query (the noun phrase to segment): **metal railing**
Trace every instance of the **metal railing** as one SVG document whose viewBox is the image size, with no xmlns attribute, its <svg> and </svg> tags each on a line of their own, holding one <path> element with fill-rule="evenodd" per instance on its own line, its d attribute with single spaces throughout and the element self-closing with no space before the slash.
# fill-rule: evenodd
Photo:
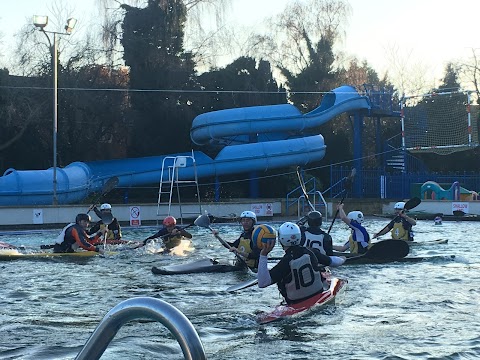
<svg viewBox="0 0 480 360">
<path fill-rule="evenodd" d="M 75 359 L 78 360 L 98 360 L 102 355 L 116 334 L 124 324 L 132 320 L 147 319 L 155 320 L 167 327 L 177 340 L 182 350 L 185 359 L 194 360 L 201 360 L 206 359 L 204 348 L 198 335 L 192 324 L 184 314 L 170 304 L 162 300 L 149 297 L 139 297 L 126 300 L 122 302 L 110 310 L 99 324 Z"/>
</svg>

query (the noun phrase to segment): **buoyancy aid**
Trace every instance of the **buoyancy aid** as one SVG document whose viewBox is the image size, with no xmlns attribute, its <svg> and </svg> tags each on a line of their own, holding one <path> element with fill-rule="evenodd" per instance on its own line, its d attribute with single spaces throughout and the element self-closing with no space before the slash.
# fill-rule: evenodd
<svg viewBox="0 0 480 360">
<path fill-rule="evenodd" d="M 237 248 L 240 252 L 244 253 L 249 254 L 253 251 L 252 242 L 251 238 L 245 237 L 243 236 L 246 234 L 242 234 L 242 235 L 239 239 L 239 243 Z M 246 265 L 250 268 L 254 268 L 258 267 L 258 259 L 245 259 Z M 247 234 L 251 234 L 251 231 L 250 233 Z"/>
<path fill-rule="evenodd" d="M 326 234 L 315 234 L 311 233 L 307 230 L 306 232 L 305 230 L 305 242 L 301 245 L 305 247 L 317 249 L 323 254 L 326 255 L 326 252 L 324 248 L 324 235 Z"/>
<path fill-rule="evenodd" d="M 62 244 L 64 242 L 66 230 L 72 226 L 76 225 L 74 224 L 76 223 L 70 223 L 64 227 L 61 232 L 57 237 L 55 241 L 56 244 Z"/>
<path fill-rule="evenodd" d="M 350 253 L 355 254 L 362 254 L 366 252 L 371 245 L 370 241 L 370 237 L 368 233 L 364 227 L 354 221 L 353 223 L 351 223 L 352 232 L 349 238 Z"/>
<path fill-rule="evenodd" d="M 392 239 L 399 240 L 403 240 L 407 241 L 410 240 L 410 232 L 409 230 L 405 228 L 403 219 L 402 221 L 396 222 L 395 221 L 391 230 L 391 235 Z"/>
<path fill-rule="evenodd" d="M 294 302 L 308 298 L 322 291 L 323 291 L 323 286 L 321 272 L 313 267 L 310 253 L 306 253 L 298 258 L 290 260 L 289 264 L 291 272 L 291 279 L 285 286 L 287 302 L 291 301 Z"/>
<path fill-rule="evenodd" d="M 54 252 L 74 252 L 80 248 L 76 241 L 71 231 L 75 228 L 78 234 L 82 234 L 86 231 L 78 224 L 74 224 L 66 227 L 62 231 L 64 235 L 63 241 L 59 243 L 57 241 L 54 248 Z"/>
</svg>

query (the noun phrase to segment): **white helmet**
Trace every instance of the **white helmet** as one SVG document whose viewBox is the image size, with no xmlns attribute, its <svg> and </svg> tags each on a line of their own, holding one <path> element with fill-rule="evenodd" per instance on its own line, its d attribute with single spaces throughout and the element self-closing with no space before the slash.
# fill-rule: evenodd
<svg viewBox="0 0 480 360">
<path fill-rule="evenodd" d="M 111 210 L 112 208 L 112 207 L 109 203 L 105 203 L 100 206 L 100 210 Z"/>
<path fill-rule="evenodd" d="M 398 202 L 394 205 L 394 209 L 397 210 L 403 210 L 405 206 L 405 202 Z"/>
<path fill-rule="evenodd" d="M 250 211 L 245 211 L 241 213 L 240 218 L 240 219 L 244 218 L 248 218 L 252 219 L 256 224 L 257 219 L 256 214 L 254 212 Z"/>
<path fill-rule="evenodd" d="M 351 220 L 351 221 L 355 221 L 359 223 L 363 223 L 364 219 L 364 216 L 362 212 L 360 211 L 353 211 L 348 213 L 347 218 Z"/>
<path fill-rule="evenodd" d="M 290 222 L 286 222 L 282 224 L 278 230 L 278 238 L 281 245 L 286 246 L 290 246 L 299 245 L 301 241 L 301 231 L 298 225 L 294 223 Z"/>
</svg>

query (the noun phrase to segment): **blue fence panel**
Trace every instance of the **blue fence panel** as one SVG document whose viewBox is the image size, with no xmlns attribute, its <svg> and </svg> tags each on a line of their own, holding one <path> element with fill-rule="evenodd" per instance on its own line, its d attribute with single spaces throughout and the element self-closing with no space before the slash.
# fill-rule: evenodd
<svg viewBox="0 0 480 360">
<path fill-rule="evenodd" d="M 385 197 L 389 199 L 404 199 L 412 197 L 411 189 L 413 184 L 417 183 L 422 184 L 427 181 L 434 181 L 440 184 L 453 184 L 453 182 L 458 181 L 462 187 L 471 191 L 480 192 L 480 174 L 476 173 L 449 173 L 445 174 L 427 173 L 414 173 L 410 174 L 404 173 L 389 173 L 380 168 L 378 169 L 363 169 L 357 172 L 354 181 L 361 181 L 361 191 L 358 193 L 353 192 L 348 196 L 358 198 L 381 198 L 381 176 L 384 176 L 385 182 Z M 343 190 L 344 184 L 343 179 L 350 174 L 351 168 L 343 167 L 337 167 L 331 166 L 331 184 L 335 184 L 325 195 L 332 198 Z"/>
</svg>

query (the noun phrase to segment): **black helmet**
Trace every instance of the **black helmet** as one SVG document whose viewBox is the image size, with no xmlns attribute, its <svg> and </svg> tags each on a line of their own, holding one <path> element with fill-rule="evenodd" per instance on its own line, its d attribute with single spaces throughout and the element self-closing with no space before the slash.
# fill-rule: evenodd
<svg viewBox="0 0 480 360">
<path fill-rule="evenodd" d="M 90 215 L 83 213 L 81 213 L 77 215 L 75 220 L 78 225 L 82 220 L 84 220 L 90 222 L 92 221 Z"/>
<path fill-rule="evenodd" d="M 311 211 L 307 216 L 307 221 L 309 226 L 315 226 L 320 227 L 322 224 L 322 214 L 318 211 Z"/>
</svg>

